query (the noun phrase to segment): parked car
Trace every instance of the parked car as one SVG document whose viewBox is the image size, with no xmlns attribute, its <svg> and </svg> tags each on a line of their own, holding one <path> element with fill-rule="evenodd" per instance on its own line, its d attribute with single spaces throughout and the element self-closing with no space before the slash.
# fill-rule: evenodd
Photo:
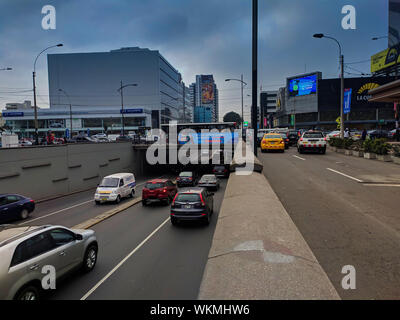
<svg viewBox="0 0 400 320">
<path fill-rule="evenodd" d="M 95 266 L 97 260 L 98 246 L 94 231 L 90 230 L 75 230 L 60 226 L 53 226 L 45 225 L 47 226 L 0 228 L 0 300 L 37 300 L 40 298 L 42 291 L 41 283 L 43 278 L 42 268 L 49 265 L 55 267 L 55 272 L 56 280 L 70 273 L 75 269 L 80 268 L 85 272 L 91 271 Z"/>
<path fill-rule="evenodd" d="M 11 221 L 20 219 L 23 220 L 28 218 L 30 214 L 34 211 L 35 207 L 35 202 L 30 198 L 15 194 L 0 194 L 0 224 Z"/>
<path fill-rule="evenodd" d="M 214 175 L 218 176 L 216 177 L 221 177 L 228 178 L 230 173 L 228 169 L 225 165 L 215 165 L 212 171 Z"/>
<path fill-rule="evenodd" d="M 31 146 L 33 145 L 31 141 L 24 139 L 23 139 L 19 141 L 20 146 Z"/>
<path fill-rule="evenodd" d="M 265 134 L 261 142 L 261 152 L 266 152 L 271 150 L 284 152 L 285 148 L 285 144 L 284 140 L 281 135 L 282 134 L 276 133 L 268 133 L 266 134 Z"/>
<path fill-rule="evenodd" d="M 104 177 L 99 185 L 96 189 L 94 199 L 96 204 L 99 204 L 103 202 L 108 202 L 110 201 L 118 203 L 120 202 L 122 198 L 129 197 L 133 198 L 135 194 L 136 188 L 136 183 L 134 174 L 130 173 L 119 173 Z"/>
<path fill-rule="evenodd" d="M 204 187 L 209 189 L 218 190 L 220 187 L 220 182 L 216 175 L 212 174 L 205 174 L 207 175 L 203 175 L 199 181 L 198 186 L 200 187 Z"/>
<path fill-rule="evenodd" d="M 395 133 L 396 135 L 396 129 L 394 129 L 388 132 L 388 138 L 390 139 L 394 139 L 396 138 Z"/>
<path fill-rule="evenodd" d="M 340 132 L 339 130 L 335 130 L 331 132 L 326 135 L 327 141 L 328 141 L 332 138 L 339 138 L 340 136 Z"/>
<path fill-rule="evenodd" d="M 125 135 L 121 135 L 117 137 L 116 140 L 117 141 L 123 142 L 122 141 L 128 142 L 132 142 L 133 138 L 131 136 Z"/>
<path fill-rule="evenodd" d="M 180 221 L 189 220 L 199 220 L 204 222 L 207 226 L 210 222 L 213 211 L 213 194 L 204 188 L 188 188 L 177 193 L 172 203 L 171 207 L 170 220 L 173 225 L 177 225 Z"/>
<path fill-rule="evenodd" d="M 321 131 L 315 131 L 309 130 L 311 131 L 304 132 L 298 142 L 297 147 L 299 153 L 302 153 L 306 151 L 311 151 L 318 152 L 324 154 L 326 153 L 326 146 L 327 144 L 326 139 Z"/>
<path fill-rule="evenodd" d="M 145 206 L 153 202 L 163 202 L 168 205 L 169 205 L 174 197 L 178 191 L 177 186 L 169 179 L 154 179 L 147 182 L 146 183 L 142 191 L 142 205 Z"/>
<path fill-rule="evenodd" d="M 176 182 L 178 187 L 188 186 L 192 186 L 192 187 L 196 186 L 197 182 L 197 178 L 198 180 L 196 173 L 191 171 L 184 171 L 183 173 L 182 171 L 176 179 Z"/>
</svg>

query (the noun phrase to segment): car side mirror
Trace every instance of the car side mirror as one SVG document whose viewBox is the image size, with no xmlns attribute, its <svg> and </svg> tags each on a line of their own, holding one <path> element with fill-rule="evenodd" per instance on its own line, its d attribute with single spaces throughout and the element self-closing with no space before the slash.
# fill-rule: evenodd
<svg viewBox="0 0 400 320">
<path fill-rule="evenodd" d="M 83 236 L 80 234 L 75 234 L 75 239 L 80 241 L 83 240 Z"/>
</svg>

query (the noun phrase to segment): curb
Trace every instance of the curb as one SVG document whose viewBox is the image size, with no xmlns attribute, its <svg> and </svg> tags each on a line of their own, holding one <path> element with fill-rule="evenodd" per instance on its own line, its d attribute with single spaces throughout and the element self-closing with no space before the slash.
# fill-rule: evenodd
<svg viewBox="0 0 400 320">
<path fill-rule="evenodd" d="M 88 229 L 101 222 L 125 210 L 130 207 L 135 205 L 141 202 L 143 198 L 139 197 L 137 198 L 132 200 L 128 202 L 110 210 L 103 213 L 97 216 L 72 227 L 70 228 L 73 229 Z"/>
</svg>

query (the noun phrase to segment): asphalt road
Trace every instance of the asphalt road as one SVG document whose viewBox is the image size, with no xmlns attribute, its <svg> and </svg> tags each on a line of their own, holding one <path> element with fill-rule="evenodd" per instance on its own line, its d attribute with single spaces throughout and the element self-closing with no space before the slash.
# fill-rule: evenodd
<svg viewBox="0 0 400 320">
<path fill-rule="evenodd" d="M 216 224 L 226 185 L 226 180 L 221 180 L 221 188 L 214 194 L 214 212 L 210 225 L 206 226 L 194 223 L 188 223 L 178 227 L 173 227 L 169 221 L 169 206 L 155 204 L 147 207 L 137 204 L 92 227 L 96 232 L 99 244 L 99 257 L 98 262 L 94 270 L 88 274 L 75 273 L 57 283 L 57 290 L 46 295 L 48 299 L 123 299 L 197 299 L 198 292 Z"/>
<path fill-rule="evenodd" d="M 283 153 L 259 153 L 259 158 L 264 165 L 264 173 L 276 193 L 340 295 L 344 299 L 400 299 L 400 165 L 342 155 L 328 150 L 326 155 L 314 154 L 298 154 L 294 146 Z M 344 265 L 353 265 L 356 271 L 356 290 L 344 290 L 341 285 L 344 276 L 341 272 Z"/>
</svg>

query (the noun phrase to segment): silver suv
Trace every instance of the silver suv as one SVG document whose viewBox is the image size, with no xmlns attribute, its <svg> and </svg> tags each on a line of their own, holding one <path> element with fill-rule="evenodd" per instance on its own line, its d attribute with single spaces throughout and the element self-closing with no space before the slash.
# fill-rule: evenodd
<svg viewBox="0 0 400 320">
<path fill-rule="evenodd" d="M 42 291 L 42 279 L 48 274 L 49 266 L 54 267 L 55 271 L 55 280 L 78 268 L 81 267 L 84 272 L 90 272 L 94 267 L 97 260 L 98 246 L 94 231 L 90 230 L 80 230 L 76 229 L 72 230 L 61 226 L 48 226 L 13 227 L 6 227 L 0 226 L 0 300 L 8 299 L 27 300 L 34 300 L 38 299 Z"/>
</svg>

